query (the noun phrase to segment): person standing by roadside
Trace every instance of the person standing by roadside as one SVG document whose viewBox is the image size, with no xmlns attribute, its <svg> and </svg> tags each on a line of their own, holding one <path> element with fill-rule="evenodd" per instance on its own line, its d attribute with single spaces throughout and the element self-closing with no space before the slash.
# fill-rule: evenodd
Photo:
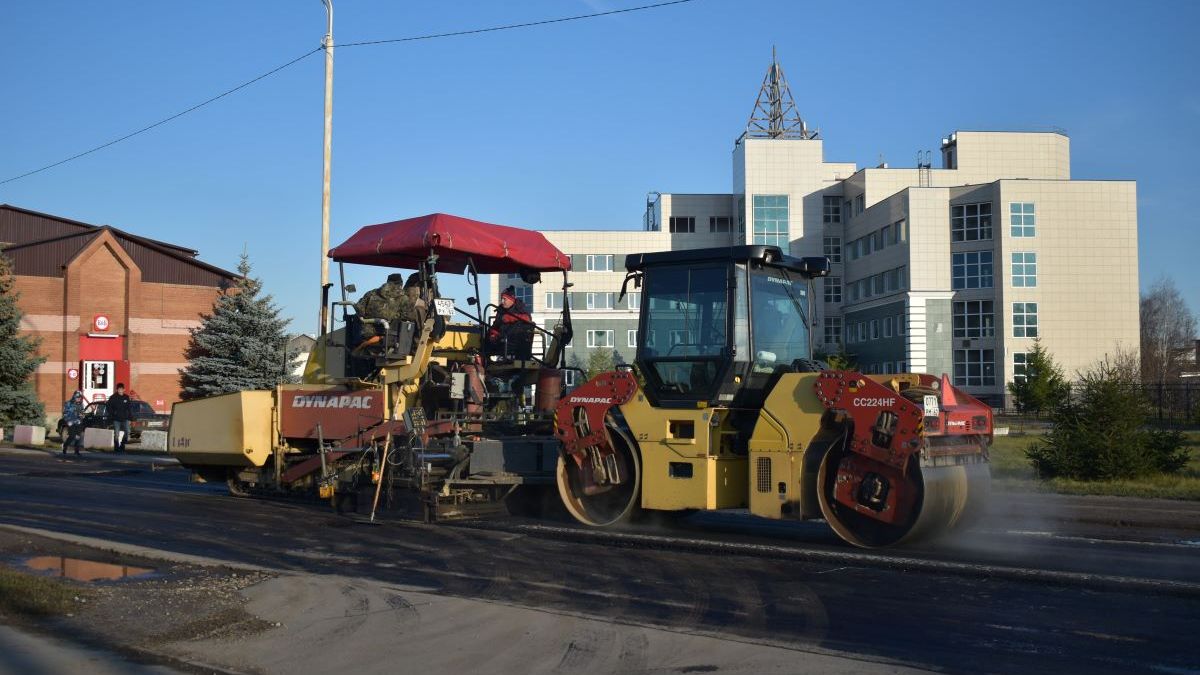
<svg viewBox="0 0 1200 675">
<path fill-rule="evenodd" d="M 125 392 L 125 387 L 124 383 L 118 383 L 115 388 L 115 392 L 107 401 L 107 408 L 114 432 L 114 452 L 123 452 L 130 433 L 132 413 L 131 399 Z"/>
<path fill-rule="evenodd" d="M 67 454 L 68 447 L 74 446 L 75 455 L 79 455 L 82 448 L 82 421 L 84 406 L 83 392 L 76 390 L 71 399 L 64 404 L 63 415 L 64 426 L 63 431 L 63 455 Z"/>
</svg>

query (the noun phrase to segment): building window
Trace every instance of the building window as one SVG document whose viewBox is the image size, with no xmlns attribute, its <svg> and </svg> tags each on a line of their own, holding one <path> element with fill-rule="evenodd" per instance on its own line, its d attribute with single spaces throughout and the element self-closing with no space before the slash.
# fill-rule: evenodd
<svg viewBox="0 0 1200 675">
<path fill-rule="evenodd" d="M 831 263 L 842 263 L 842 255 L 841 238 L 826 236 L 824 239 L 824 255 L 829 259 Z"/>
<path fill-rule="evenodd" d="M 669 218 L 669 231 L 672 233 L 695 233 L 695 217 L 679 217 L 673 216 Z"/>
<path fill-rule="evenodd" d="M 1012 283 L 1013 287 L 1022 287 L 1031 288 L 1037 286 L 1036 253 L 1030 252 L 1015 252 L 1011 254 L 1012 268 Z"/>
<path fill-rule="evenodd" d="M 576 385 L 576 378 L 578 374 L 576 370 L 562 370 L 563 376 L 563 385 L 566 387 L 572 387 Z"/>
<path fill-rule="evenodd" d="M 533 300 L 533 289 L 529 286 L 514 286 L 514 296 L 523 303 L 529 311 L 534 311 Z"/>
<path fill-rule="evenodd" d="M 891 228 L 891 238 L 890 245 L 895 245 L 900 243 L 905 238 L 901 235 L 906 221 L 902 219 L 893 224 Z"/>
<path fill-rule="evenodd" d="M 951 206 L 952 242 L 987 240 L 992 240 L 991 202 Z"/>
<path fill-rule="evenodd" d="M 637 344 L 637 329 L 627 329 L 627 346 L 631 348 L 636 348 Z"/>
<path fill-rule="evenodd" d="M 847 250 L 846 252 L 850 260 L 857 260 L 859 256 L 858 253 L 858 240 L 852 240 L 847 246 Z"/>
<path fill-rule="evenodd" d="M 1034 237 L 1036 232 L 1036 216 L 1034 203 L 1010 203 L 1010 224 L 1012 237 Z"/>
<path fill-rule="evenodd" d="M 1012 324 L 1013 328 L 1013 337 L 1035 338 L 1038 337 L 1037 315 L 1037 303 L 1031 302 L 1018 302 L 1012 304 L 1013 310 Z"/>
<path fill-rule="evenodd" d="M 872 235 L 868 235 L 860 239 L 860 246 L 862 249 L 862 254 L 864 257 L 870 255 L 874 252 L 874 238 Z"/>
<path fill-rule="evenodd" d="M 883 321 L 883 338 L 889 338 L 893 337 L 894 331 L 894 317 L 885 317 Z"/>
<path fill-rule="evenodd" d="M 880 328 L 878 319 L 871 319 L 870 322 L 870 340 L 876 340 L 880 338 Z"/>
<path fill-rule="evenodd" d="M 885 292 L 893 292 L 899 290 L 899 268 L 891 270 L 884 272 Z"/>
<path fill-rule="evenodd" d="M 908 372 L 907 361 L 903 360 L 896 362 L 896 373 L 904 373 Z"/>
<path fill-rule="evenodd" d="M 987 300 L 977 301 L 957 301 L 953 303 L 953 338 L 989 338 L 994 337 L 994 320 L 993 301 Z"/>
<path fill-rule="evenodd" d="M 826 224 L 838 224 L 842 222 L 841 217 L 841 198 L 838 196 L 823 196 L 823 222 Z"/>
<path fill-rule="evenodd" d="M 709 231 L 712 233 L 728 233 L 732 231 L 732 225 L 731 218 L 727 216 L 714 216 L 709 218 Z"/>
<path fill-rule="evenodd" d="M 844 219 L 848 220 L 853 217 L 853 213 L 851 209 L 851 203 L 848 199 L 843 202 L 843 207 L 842 211 Z"/>
<path fill-rule="evenodd" d="M 862 279 L 857 282 L 859 289 L 859 296 L 864 299 L 871 296 L 871 288 L 870 279 Z"/>
<path fill-rule="evenodd" d="M 591 272 L 609 272 L 613 271 L 613 255 L 590 254 L 586 256 L 586 271 Z"/>
<path fill-rule="evenodd" d="M 1019 382 L 1024 380 L 1028 374 L 1027 367 L 1029 363 L 1029 353 L 1018 352 L 1013 354 L 1014 362 L 1014 381 Z"/>
<path fill-rule="evenodd" d="M 521 280 L 521 272 L 510 272 L 505 275 L 505 279 L 508 281 Z"/>
<path fill-rule="evenodd" d="M 626 294 L 627 308 L 630 310 L 640 310 L 642 294 L 641 292 L 629 292 Z"/>
<path fill-rule="evenodd" d="M 992 251 L 974 251 L 972 252 L 956 253 L 952 254 L 952 289 L 993 288 Z"/>
<path fill-rule="evenodd" d="M 893 366 L 892 362 L 885 362 L 882 366 L 882 374 L 893 374 Z"/>
<path fill-rule="evenodd" d="M 874 275 L 871 279 L 874 295 L 881 295 L 885 293 L 885 273 L 881 273 Z"/>
<path fill-rule="evenodd" d="M 606 348 L 610 348 L 614 347 L 614 330 L 587 330 L 587 345 L 590 349 L 599 347 Z"/>
<path fill-rule="evenodd" d="M 898 279 L 898 290 L 907 290 L 908 288 L 907 266 L 902 266 L 897 269 Z"/>
<path fill-rule="evenodd" d="M 855 214 L 856 216 L 862 213 L 865 209 L 865 194 L 861 194 L 856 196 L 855 201 Z"/>
<path fill-rule="evenodd" d="M 883 248 L 894 243 L 892 240 L 892 229 L 890 225 L 882 227 L 879 233 L 880 242 L 879 240 L 879 247 Z"/>
<path fill-rule="evenodd" d="M 563 306 L 563 292 L 545 292 L 545 302 L 544 309 L 561 309 Z"/>
<path fill-rule="evenodd" d="M 840 277 L 828 277 L 825 279 L 824 292 L 824 301 L 828 303 L 842 303 L 842 286 Z"/>
<path fill-rule="evenodd" d="M 588 292 L 586 299 L 586 309 L 593 310 L 593 309 L 602 310 L 613 309 L 613 293 L 598 293 Z"/>
<path fill-rule="evenodd" d="M 697 341 L 694 332 L 690 330 L 670 330 L 669 335 L 670 347 L 682 345 L 686 345 L 696 346 Z"/>
<path fill-rule="evenodd" d="M 856 337 L 856 342 L 860 343 L 866 341 L 866 324 L 861 322 L 857 324 Z"/>
<path fill-rule="evenodd" d="M 824 342 L 827 344 L 840 344 L 842 332 L 842 317 L 824 317 Z"/>
<path fill-rule="evenodd" d="M 906 315 L 902 314 L 896 317 L 897 335 L 902 336 L 906 335 Z M 903 370 L 898 372 L 904 372 Z"/>
<path fill-rule="evenodd" d="M 995 386 L 995 376 L 994 349 L 967 349 L 965 350 L 954 350 L 954 384 L 964 386 Z"/>
<path fill-rule="evenodd" d="M 789 242 L 788 217 L 789 196 L 785 195 L 755 195 L 753 199 L 754 217 L 753 243 L 780 246 L 786 250 Z"/>
</svg>

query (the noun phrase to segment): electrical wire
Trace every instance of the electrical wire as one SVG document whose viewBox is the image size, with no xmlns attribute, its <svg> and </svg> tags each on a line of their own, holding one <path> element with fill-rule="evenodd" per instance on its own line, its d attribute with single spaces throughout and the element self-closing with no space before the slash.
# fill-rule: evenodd
<svg viewBox="0 0 1200 675">
<path fill-rule="evenodd" d="M 671 0 L 665 2 L 600 12 L 521 23 L 451 32 L 399 38 L 345 43 L 336 45 L 337 48 L 343 48 L 417 41 L 462 36 L 547 25 L 640 11 L 693 2 L 695 0 Z"/>
<path fill-rule="evenodd" d="M 58 161 L 0 181 L 1 186 L 51 169 L 102 150 L 145 133 L 226 97 L 277 73 L 324 49 L 322 45 L 285 63 L 191 107 L 120 137 Z M 601 12 L 528 22 L 450 32 L 390 39 L 354 42 L 336 45 L 335 48 L 344 48 L 399 43 L 463 36 L 548 25 L 659 8 L 688 3 L 696 0 L 669 0 L 669 1 Z"/>
<path fill-rule="evenodd" d="M 91 154 L 142 134 L 219 100 L 287 68 L 322 50 L 322 47 L 318 47 L 288 62 L 193 106 L 140 129 L 100 145 L 58 161 L 10 178 L 0 181 L 0 185 L 15 181 L 50 169 Z"/>
</svg>

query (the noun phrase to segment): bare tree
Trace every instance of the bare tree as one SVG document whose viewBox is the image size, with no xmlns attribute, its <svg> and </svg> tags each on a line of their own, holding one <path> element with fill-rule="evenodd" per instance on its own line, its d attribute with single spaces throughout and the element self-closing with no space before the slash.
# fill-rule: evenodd
<svg viewBox="0 0 1200 675">
<path fill-rule="evenodd" d="M 1143 382 L 1165 382 L 1177 380 L 1184 367 L 1185 355 L 1192 346 L 1196 335 L 1196 319 L 1172 280 L 1164 277 L 1154 283 L 1149 292 L 1141 297 L 1140 308 L 1141 340 L 1141 369 Z"/>
</svg>

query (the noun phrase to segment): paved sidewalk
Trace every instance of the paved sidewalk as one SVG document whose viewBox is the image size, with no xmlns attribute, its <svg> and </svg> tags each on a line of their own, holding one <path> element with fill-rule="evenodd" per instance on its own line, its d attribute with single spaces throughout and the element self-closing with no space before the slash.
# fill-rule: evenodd
<svg viewBox="0 0 1200 675">
<path fill-rule="evenodd" d="M 8 626 L 0 625 L 0 675 L 57 675 L 65 673 L 87 673 L 91 675 L 172 675 L 183 672 L 169 667 L 143 665 L 114 654 L 97 649 L 81 647 L 67 641 L 44 635 L 27 632 Z"/>
</svg>

